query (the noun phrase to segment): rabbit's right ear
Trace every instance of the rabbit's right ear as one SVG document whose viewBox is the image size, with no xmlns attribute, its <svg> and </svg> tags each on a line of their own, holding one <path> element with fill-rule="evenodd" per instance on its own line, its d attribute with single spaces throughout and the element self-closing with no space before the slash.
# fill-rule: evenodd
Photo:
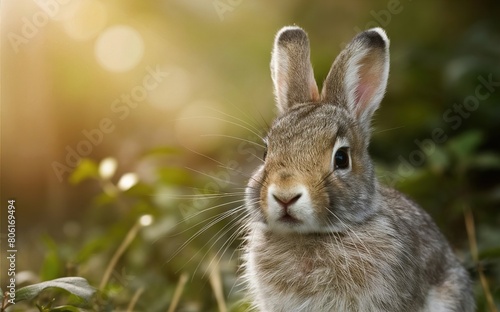
<svg viewBox="0 0 500 312">
<path fill-rule="evenodd" d="M 310 52 L 308 36 L 300 27 L 293 26 L 289 26 L 281 29 L 277 34 L 275 39 L 271 62 L 271 72 L 278 109 L 282 114 L 297 104 L 319 101 L 319 94 L 312 67 L 310 60 Z"/>
</svg>

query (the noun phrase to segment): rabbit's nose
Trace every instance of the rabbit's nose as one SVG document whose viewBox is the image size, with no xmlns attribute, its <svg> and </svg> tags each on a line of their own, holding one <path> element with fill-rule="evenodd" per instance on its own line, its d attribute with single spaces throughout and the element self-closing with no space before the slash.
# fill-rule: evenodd
<svg viewBox="0 0 500 312">
<path fill-rule="evenodd" d="M 297 202 L 302 195 L 301 193 L 297 193 L 299 194 L 294 194 L 290 196 L 291 195 L 288 196 L 272 194 L 273 197 L 280 206 L 283 207 L 286 212 L 287 212 L 289 206 L 290 206 Z"/>
</svg>

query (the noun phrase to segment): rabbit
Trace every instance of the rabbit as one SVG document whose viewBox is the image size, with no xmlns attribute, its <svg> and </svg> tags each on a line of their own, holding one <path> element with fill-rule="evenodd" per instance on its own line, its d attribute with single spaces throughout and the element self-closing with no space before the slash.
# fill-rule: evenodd
<svg viewBox="0 0 500 312">
<path fill-rule="evenodd" d="M 263 163 L 252 175 L 245 190 L 245 202 L 248 218 L 244 242 L 243 277 L 247 285 L 253 306 L 256 310 L 268 312 L 329 311 L 392 311 L 465 312 L 474 311 L 475 307 L 470 277 L 429 215 L 404 195 L 377 182 L 373 164 L 368 154 L 372 116 L 378 107 L 385 93 L 389 71 L 389 40 L 383 28 L 375 28 L 359 33 L 342 51 L 334 62 L 319 94 L 310 60 L 309 40 L 305 31 L 298 26 L 288 26 L 281 29 L 276 35 L 270 66 L 278 113 L 264 141 L 266 146 Z"/>
</svg>

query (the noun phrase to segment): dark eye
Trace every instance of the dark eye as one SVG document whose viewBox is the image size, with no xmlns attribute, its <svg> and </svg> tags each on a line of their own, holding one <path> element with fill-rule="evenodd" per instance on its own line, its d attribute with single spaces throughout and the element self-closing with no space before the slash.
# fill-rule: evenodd
<svg viewBox="0 0 500 312">
<path fill-rule="evenodd" d="M 349 168 L 349 158 L 348 149 L 343 147 L 336 151 L 334 158 L 334 168 L 337 169 L 344 169 Z"/>
</svg>

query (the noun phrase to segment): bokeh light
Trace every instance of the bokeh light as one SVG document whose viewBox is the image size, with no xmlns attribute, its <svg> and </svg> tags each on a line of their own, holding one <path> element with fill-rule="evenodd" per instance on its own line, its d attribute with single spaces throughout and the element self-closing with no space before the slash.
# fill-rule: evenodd
<svg viewBox="0 0 500 312">
<path fill-rule="evenodd" d="M 129 26 L 123 25 L 117 25 L 105 29 L 99 36 L 95 45 L 95 55 L 100 65 L 107 70 L 114 72 L 124 72 L 132 69 L 141 61 L 144 53 L 144 43 L 141 34 L 135 29 Z"/>
<path fill-rule="evenodd" d="M 75 40 L 82 41 L 88 40 L 93 38 L 105 27 L 107 20 L 107 12 L 105 6 L 100 2 L 96 0 L 75 0 L 75 8 L 69 13 L 70 17 L 65 20 L 63 25 L 66 32 L 69 36 Z"/>
<path fill-rule="evenodd" d="M 125 191 L 129 189 L 135 185 L 138 181 L 138 176 L 134 173 L 125 173 L 120 179 L 117 185 L 118 187 L 121 191 Z"/>
<path fill-rule="evenodd" d="M 111 178 L 114 174 L 117 168 L 118 164 L 116 159 L 112 157 L 109 157 L 102 160 L 99 165 L 99 174 L 103 179 L 107 179 Z"/>
<path fill-rule="evenodd" d="M 153 216 L 148 214 L 140 217 L 139 222 L 143 227 L 148 226 L 152 224 L 153 220 Z"/>
</svg>

